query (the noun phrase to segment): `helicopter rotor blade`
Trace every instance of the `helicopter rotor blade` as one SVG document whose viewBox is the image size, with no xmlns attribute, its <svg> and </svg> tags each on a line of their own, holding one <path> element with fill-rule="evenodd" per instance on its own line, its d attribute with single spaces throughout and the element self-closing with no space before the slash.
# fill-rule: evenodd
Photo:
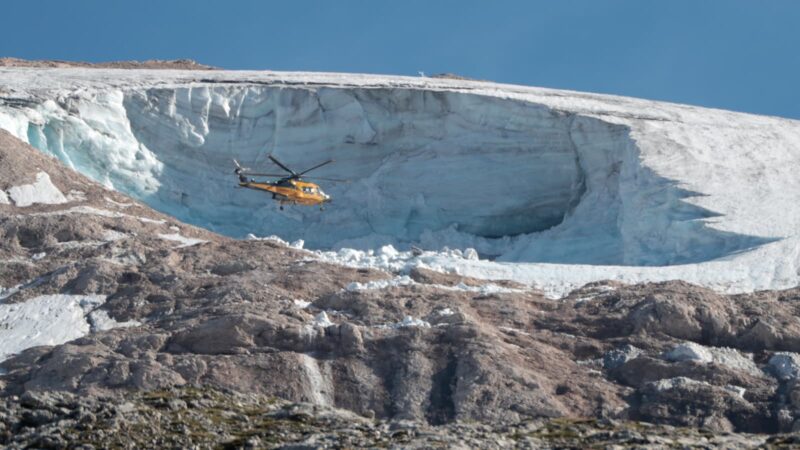
<svg viewBox="0 0 800 450">
<path fill-rule="evenodd" d="M 346 183 L 350 183 L 351 181 L 352 180 L 337 179 L 333 178 L 321 177 L 317 177 L 311 176 L 313 177 L 303 177 L 303 179 L 319 180 L 335 182 Z"/>
<path fill-rule="evenodd" d="M 329 159 L 331 160 L 326 161 L 308 169 L 304 171 L 299 174 L 301 176 L 311 171 L 326 165 L 335 161 L 333 159 Z"/>
<path fill-rule="evenodd" d="M 245 175 L 254 176 L 258 176 L 275 177 L 286 178 L 286 174 L 279 174 L 261 173 L 243 172 L 240 174 Z"/>
<path fill-rule="evenodd" d="M 279 161 L 271 154 L 270 155 L 269 153 L 268 158 L 277 165 L 294 176 L 299 176 L 299 174 L 298 174 Z"/>
</svg>

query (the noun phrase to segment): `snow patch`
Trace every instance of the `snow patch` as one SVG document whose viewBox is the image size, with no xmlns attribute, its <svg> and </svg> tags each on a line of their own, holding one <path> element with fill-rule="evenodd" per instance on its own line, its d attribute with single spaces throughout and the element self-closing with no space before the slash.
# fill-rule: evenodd
<svg viewBox="0 0 800 450">
<path fill-rule="evenodd" d="M 88 334 L 91 330 L 87 317 L 92 310 L 105 302 L 106 297 L 101 295 L 46 295 L 33 298 L 20 303 L 10 304 L 0 304 L 0 362 L 10 356 L 31 347 L 45 345 L 58 345 L 78 338 Z"/>
<path fill-rule="evenodd" d="M 744 395 L 746 392 L 746 388 L 739 386 L 732 385 L 728 384 L 724 388 L 729 391 L 741 398 L 744 399 Z"/>
<path fill-rule="evenodd" d="M 160 225 L 166 224 L 166 221 L 162 219 L 152 219 L 144 217 L 137 217 L 137 219 L 144 223 L 148 223 Z"/>
<path fill-rule="evenodd" d="M 375 328 L 390 329 L 413 328 L 431 328 L 431 324 L 424 320 L 415 318 L 412 316 L 405 316 L 403 320 L 397 323 L 389 324 L 376 325 Z"/>
<path fill-rule="evenodd" d="M 315 318 L 312 324 L 313 328 L 326 328 L 335 325 L 329 318 L 326 312 L 322 310 Z"/>
<path fill-rule="evenodd" d="M 743 353 L 734 348 L 720 347 L 708 347 L 692 342 L 684 342 L 674 347 L 669 351 L 664 354 L 664 358 L 669 361 L 696 361 L 702 363 L 715 363 L 729 367 L 735 370 L 743 371 L 756 376 L 760 376 L 762 372 L 755 363 L 752 354 Z"/>
<path fill-rule="evenodd" d="M 162 239 L 177 242 L 180 244 L 172 248 L 184 248 L 196 245 L 203 243 L 208 242 L 207 240 L 198 239 L 194 238 L 190 238 L 183 236 L 178 233 L 171 234 L 158 234 L 158 237 Z"/>
<path fill-rule="evenodd" d="M 0 189 L 0 204 L 10 204 L 10 202 L 8 196 L 4 190 Z"/>
<path fill-rule="evenodd" d="M 253 234 L 248 234 L 246 237 L 247 240 L 268 241 L 276 243 L 281 245 L 300 250 L 304 249 L 305 241 L 301 239 L 290 242 L 286 241 L 275 235 L 272 235 L 264 237 L 258 237 Z"/>
<path fill-rule="evenodd" d="M 68 193 L 67 197 L 66 197 L 69 202 L 82 202 L 87 200 L 85 192 L 73 189 Z"/>
<path fill-rule="evenodd" d="M 429 322 L 409 316 L 406 317 L 394 327 L 398 328 L 417 327 L 426 328 L 430 328 L 431 326 Z"/>
<path fill-rule="evenodd" d="M 436 311 L 435 312 L 436 315 L 441 316 L 450 316 L 456 314 L 453 310 L 448 307 L 445 308 L 441 309 L 440 309 Z"/>
<path fill-rule="evenodd" d="M 665 354 L 664 356 L 666 360 L 675 362 L 682 361 L 695 361 L 703 363 L 707 363 L 712 361 L 713 357 L 709 349 L 702 345 L 691 342 L 686 342 L 676 346 Z"/>
<path fill-rule="evenodd" d="M 98 208 L 90 206 L 76 206 L 67 209 L 61 210 L 43 212 L 33 213 L 26 215 L 31 217 L 40 216 L 59 216 L 73 214 L 79 214 L 94 215 L 104 217 L 113 218 L 130 217 L 121 213 Z M 24 217 L 23 215 L 19 215 L 16 217 Z"/>
<path fill-rule="evenodd" d="M 133 203 L 126 203 L 118 202 L 108 197 L 104 197 L 105 201 L 117 207 L 124 209 L 136 205 Z"/>
<path fill-rule="evenodd" d="M 415 285 L 415 282 L 408 276 L 402 276 L 389 279 L 370 281 L 365 283 L 357 282 L 351 282 L 345 287 L 345 291 L 350 292 L 385 289 L 392 287 Z"/>
<path fill-rule="evenodd" d="M 370 281 L 365 283 L 357 282 L 350 282 L 343 291 L 354 292 L 385 289 L 395 287 L 402 287 L 419 285 L 442 290 L 468 292 L 477 293 L 481 295 L 486 295 L 504 293 L 523 293 L 528 291 L 524 289 L 517 289 L 507 288 L 490 283 L 478 286 L 472 286 L 461 283 L 454 286 L 450 286 L 438 284 L 421 284 L 416 282 L 407 275 L 403 275 L 389 279 Z"/>
<path fill-rule="evenodd" d="M 294 306 L 300 309 L 304 309 L 311 305 L 312 302 L 307 301 L 300 299 L 293 299 L 293 302 Z"/>
<path fill-rule="evenodd" d="M 52 184 L 49 175 L 45 172 L 38 172 L 34 183 L 25 185 L 15 186 L 8 189 L 8 195 L 17 207 L 26 207 L 35 204 L 62 204 L 69 201 L 56 186 Z"/>
</svg>

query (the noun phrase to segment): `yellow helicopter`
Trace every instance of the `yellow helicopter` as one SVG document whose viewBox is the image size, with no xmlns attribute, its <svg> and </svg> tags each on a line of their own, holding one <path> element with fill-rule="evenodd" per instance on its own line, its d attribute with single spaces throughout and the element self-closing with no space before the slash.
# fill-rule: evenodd
<svg viewBox="0 0 800 450">
<path fill-rule="evenodd" d="M 317 184 L 305 181 L 301 178 L 307 173 L 333 162 L 333 160 L 326 161 L 299 173 L 294 171 L 270 154 L 268 158 L 274 163 L 290 174 L 288 175 L 248 172 L 248 168 L 241 167 L 235 159 L 233 161 L 236 167 L 234 173 L 239 177 L 239 186 L 247 188 L 270 192 L 273 199 L 280 202 L 280 207 L 282 211 L 285 204 L 314 206 L 319 204 L 320 210 L 324 210 L 324 204 L 332 201 L 331 197 L 325 193 Z M 266 177 L 282 177 L 276 181 L 257 181 L 249 176 Z M 329 178 L 313 177 L 316 179 L 337 182 L 345 182 L 347 181 Z"/>
</svg>

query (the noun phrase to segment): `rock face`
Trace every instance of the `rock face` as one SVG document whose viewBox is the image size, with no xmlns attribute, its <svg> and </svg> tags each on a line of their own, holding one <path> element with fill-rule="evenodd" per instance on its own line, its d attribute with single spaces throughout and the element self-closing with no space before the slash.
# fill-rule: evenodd
<svg viewBox="0 0 800 450">
<path fill-rule="evenodd" d="M 51 188 L 34 190 L 21 205 L 13 197 L 0 205 L 0 313 L 0 331 L 17 326 L 12 307 L 49 295 L 100 297 L 75 319 L 86 326 L 84 336 L 59 345 L 31 347 L 0 363 L 0 389 L 15 418 L 0 420 L 7 431 L 20 426 L 43 427 L 66 414 L 81 424 L 83 414 L 106 414 L 88 407 L 81 414 L 29 406 L 44 394 L 65 392 L 62 402 L 109 397 L 117 410 L 127 408 L 121 395 L 197 387 L 227 393 L 310 403 L 326 411 L 337 408 L 399 424 L 406 420 L 421 426 L 449 426 L 447 432 L 460 433 L 453 423 L 475 421 L 500 426 L 537 419 L 590 417 L 602 420 L 642 420 L 659 424 L 708 428 L 717 431 L 772 433 L 793 431 L 800 416 L 797 361 L 800 350 L 800 289 L 727 296 L 681 282 L 624 286 L 613 283 L 591 283 L 559 301 L 546 299 L 541 292 L 508 282 L 505 289 L 474 289 L 481 281 L 418 269 L 402 284 L 394 274 L 322 263 L 315 254 L 268 241 L 237 241 L 186 225 L 82 177 L 0 131 L 0 193 L 37 182 L 43 172 L 65 201 L 47 202 Z M 185 401 L 178 393 L 164 408 L 181 410 Z M 347 415 L 348 427 L 364 421 Z"/>
</svg>

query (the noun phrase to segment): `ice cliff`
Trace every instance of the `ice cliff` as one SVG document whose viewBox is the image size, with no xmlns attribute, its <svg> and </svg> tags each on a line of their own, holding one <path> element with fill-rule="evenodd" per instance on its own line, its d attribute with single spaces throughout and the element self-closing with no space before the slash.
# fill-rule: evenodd
<svg viewBox="0 0 800 450">
<path fill-rule="evenodd" d="M 601 278 L 631 280 L 680 278 L 731 291 L 798 284 L 800 122 L 627 98 L 457 80 L 334 74 L 214 71 L 210 72 L 85 69 L 0 69 L 0 74 L 0 127 L 110 187 L 132 195 L 178 218 L 234 237 L 276 235 L 321 249 L 397 247 L 476 248 L 482 257 L 521 264 L 438 262 L 447 269 L 546 284 L 548 280 L 590 281 Z M 261 171 L 275 171 L 265 156 L 270 152 L 299 170 L 331 157 L 337 161 L 314 174 L 353 180 L 346 184 L 321 183 L 334 199 L 327 211 L 292 206 L 281 212 L 266 194 L 236 189 L 231 159 Z"/>
</svg>

